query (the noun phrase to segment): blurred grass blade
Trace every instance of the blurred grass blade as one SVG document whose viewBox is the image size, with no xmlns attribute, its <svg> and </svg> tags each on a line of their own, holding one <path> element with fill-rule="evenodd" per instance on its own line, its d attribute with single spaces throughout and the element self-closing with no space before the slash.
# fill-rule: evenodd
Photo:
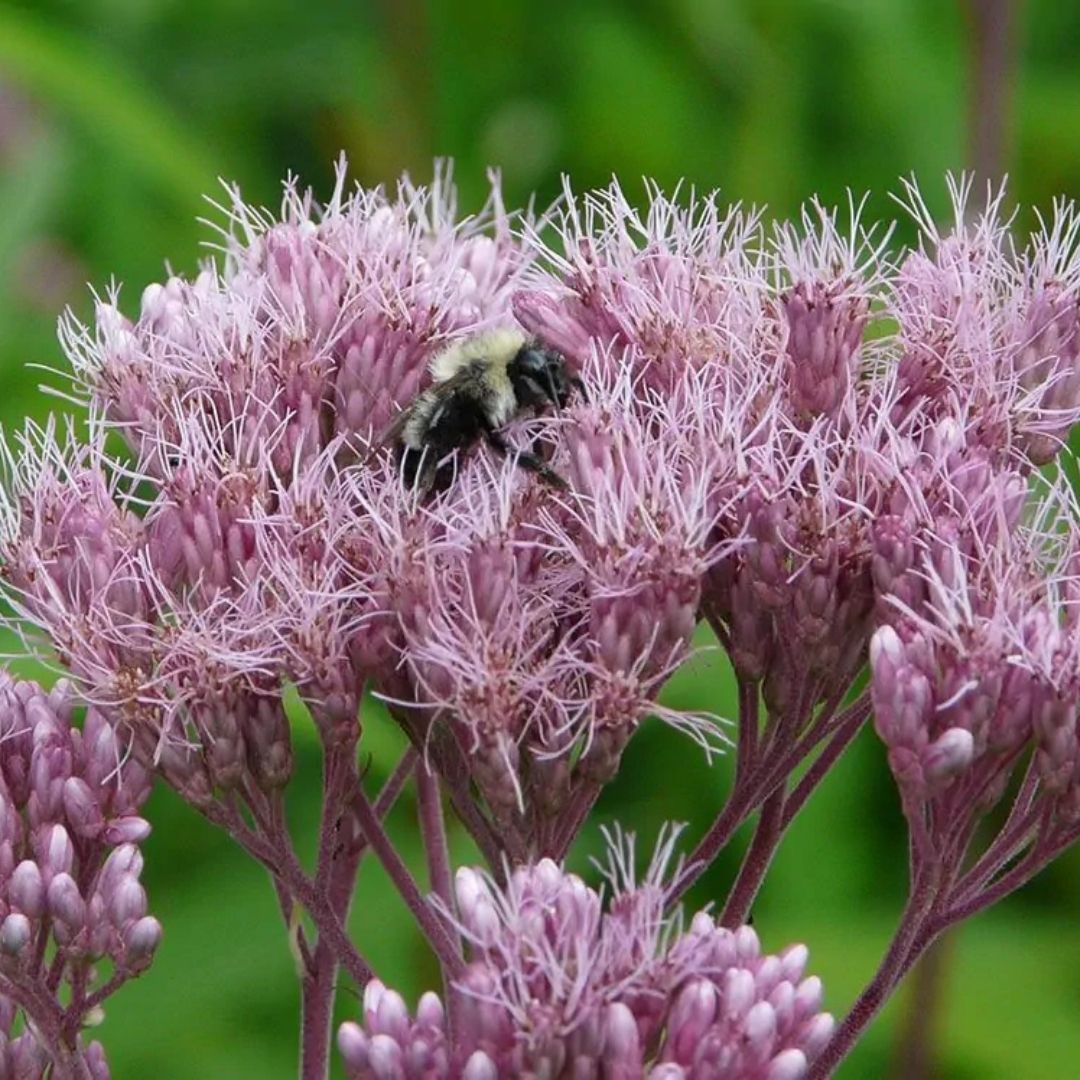
<svg viewBox="0 0 1080 1080">
<path fill-rule="evenodd" d="M 75 119 L 120 162 L 126 160 L 165 195 L 190 213 L 205 192 L 215 190 L 217 173 L 212 155 L 185 131 L 172 111 L 136 76 L 122 67 L 117 57 L 95 49 L 84 39 L 57 29 L 44 19 L 7 7 L 0 7 L 0 71 L 32 94 Z"/>
<path fill-rule="evenodd" d="M 48 132 L 36 140 L 29 151 L 14 162 L 14 167 L 0 174 L 0 207 L 4 208 L 0 220 L 0 313 L 10 297 L 18 258 L 23 247 L 44 231 L 45 225 L 65 191 L 68 160 L 67 147 L 58 133 Z"/>
</svg>

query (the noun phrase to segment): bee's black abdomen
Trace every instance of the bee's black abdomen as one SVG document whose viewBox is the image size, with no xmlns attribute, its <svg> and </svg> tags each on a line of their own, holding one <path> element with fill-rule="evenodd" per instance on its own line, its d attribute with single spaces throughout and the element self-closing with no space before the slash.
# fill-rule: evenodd
<svg viewBox="0 0 1080 1080">
<path fill-rule="evenodd" d="M 437 491 L 445 490 L 451 485 L 456 469 L 454 460 L 446 460 L 453 451 L 467 449 L 477 441 L 486 429 L 482 410 L 478 402 L 464 394 L 456 394 L 433 409 L 424 430 L 418 433 L 417 445 L 403 444 L 400 450 L 400 464 L 404 483 L 408 486 Z"/>
</svg>

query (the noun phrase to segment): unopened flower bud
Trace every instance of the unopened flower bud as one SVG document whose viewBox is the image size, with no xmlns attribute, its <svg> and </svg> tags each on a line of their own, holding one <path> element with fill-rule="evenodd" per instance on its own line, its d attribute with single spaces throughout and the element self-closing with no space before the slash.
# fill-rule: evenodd
<svg viewBox="0 0 1080 1080">
<path fill-rule="evenodd" d="M 974 740 L 970 731 L 955 727 L 949 729 L 927 748 L 924 754 L 924 769 L 927 779 L 939 783 L 961 772 L 970 765 L 974 751 Z"/>
<path fill-rule="evenodd" d="M 20 1080 L 24 1077 L 35 1078 L 42 1077 L 49 1065 L 48 1054 L 31 1031 L 26 1031 L 10 1042 L 8 1049 L 8 1057 L 11 1064 L 11 1076 Z M 0 928 L 0 948 L 3 948 L 3 932 Z"/>
<path fill-rule="evenodd" d="M 134 844 L 140 843 L 148 837 L 151 831 L 151 826 L 144 818 L 136 816 L 129 816 L 115 819 L 107 823 L 104 828 L 103 837 L 106 843 L 113 844 L 129 843 Z"/>
<path fill-rule="evenodd" d="M 39 858 L 45 875 L 50 878 L 53 874 L 65 872 L 70 873 L 74 862 L 74 847 L 67 831 L 60 823 L 47 828 L 41 839 Z"/>
<path fill-rule="evenodd" d="M 437 994 L 429 991 L 425 993 L 420 997 L 417 1008 L 417 1021 L 421 1024 L 434 1028 L 441 1029 L 445 1021 L 445 1012 L 442 1003 Z"/>
<path fill-rule="evenodd" d="M 114 925 L 120 930 L 130 922 L 142 918 L 146 911 L 146 897 L 145 890 L 134 876 L 125 874 L 116 885 L 109 901 L 109 914 Z"/>
<path fill-rule="evenodd" d="M 142 871 L 144 863 L 142 854 L 133 844 L 125 843 L 115 848 L 108 856 L 99 876 L 98 889 L 104 895 L 110 895 L 123 876 L 130 875 L 137 879 Z"/>
<path fill-rule="evenodd" d="M 368 1066 L 368 1049 L 369 1041 L 362 1028 L 357 1024 L 351 1021 L 346 1021 L 339 1026 L 337 1034 L 337 1045 L 350 1075 L 359 1074 Z"/>
<path fill-rule="evenodd" d="M 86 906 L 75 881 L 69 874 L 62 873 L 54 876 L 48 887 L 47 897 L 50 914 L 57 920 L 65 924 L 70 929 L 78 929 L 85 922 Z"/>
<path fill-rule="evenodd" d="M 8 885 L 8 898 L 13 907 L 32 918 L 39 918 L 45 911 L 45 886 L 38 864 L 30 860 L 24 860 L 15 868 Z"/>
<path fill-rule="evenodd" d="M 685 986 L 677 998 L 668 1018 L 668 1046 L 678 1061 L 692 1061 L 694 1049 L 715 1018 L 717 1009 L 717 995 L 715 987 L 709 980 L 693 980 Z"/>
<path fill-rule="evenodd" d="M 31 925 L 29 919 L 23 914 L 19 912 L 13 912 L 6 917 L 0 925 L 0 950 L 8 955 L 13 956 L 21 952 L 29 942 L 31 935 Z"/>
<path fill-rule="evenodd" d="M 380 998 L 372 1025 L 373 1032 L 389 1035 L 403 1045 L 408 1035 L 409 1019 L 408 1011 L 403 998 L 395 991 L 387 989 Z"/>
<path fill-rule="evenodd" d="M 470 1056 L 466 1063 L 462 1073 L 462 1080 L 499 1080 L 499 1074 L 494 1063 L 487 1054 L 480 1050 L 476 1050 Z"/>
<path fill-rule="evenodd" d="M 160 944 L 163 932 L 160 922 L 152 916 L 144 916 L 131 925 L 124 936 L 124 959 L 128 966 L 136 969 L 145 966 L 150 960 Z"/>
<path fill-rule="evenodd" d="M 368 1051 L 369 1067 L 374 1080 L 399 1080 L 403 1075 L 403 1055 L 401 1047 L 389 1035 L 377 1034 L 370 1039 Z"/>
<path fill-rule="evenodd" d="M 815 1058 L 824 1048 L 832 1037 L 836 1027 L 836 1022 L 832 1015 L 827 1013 L 820 1013 L 811 1019 L 802 1030 L 802 1040 L 807 1056 L 811 1059 Z"/>
<path fill-rule="evenodd" d="M 772 1059 L 765 1073 L 765 1080 L 798 1080 L 806 1074 L 808 1065 L 805 1053 L 801 1049 L 791 1048 L 781 1052 Z"/>
<path fill-rule="evenodd" d="M 90 1043 L 83 1054 L 83 1059 L 89 1071 L 91 1080 L 110 1080 L 110 1072 L 102 1043 L 95 1041 Z"/>
<path fill-rule="evenodd" d="M 87 838 L 93 838 L 97 836 L 102 826 L 103 820 L 100 804 L 86 781 L 76 776 L 71 776 L 64 782 L 63 791 L 64 811 L 68 822 L 76 835 Z"/>
</svg>

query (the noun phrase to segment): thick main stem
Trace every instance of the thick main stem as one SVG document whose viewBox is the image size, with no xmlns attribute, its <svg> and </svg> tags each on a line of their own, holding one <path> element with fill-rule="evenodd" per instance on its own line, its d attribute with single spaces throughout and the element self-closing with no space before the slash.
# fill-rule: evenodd
<svg viewBox="0 0 1080 1080">
<path fill-rule="evenodd" d="M 342 747 L 326 746 L 324 756 L 323 803 L 314 887 L 325 899 L 336 918 L 344 925 L 354 889 L 362 843 L 348 807 L 357 784 L 354 743 Z M 302 1010 L 300 1075 L 303 1080 L 323 1080 L 328 1075 L 332 1017 L 339 958 L 324 934 L 320 933 L 311 961 L 302 978 L 301 999 Z"/>
<path fill-rule="evenodd" d="M 948 965 L 950 936 L 946 935 L 937 939 L 925 953 L 914 971 L 907 1000 L 907 1015 L 898 1041 L 893 1073 L 897 1080 L 927 1080 L 935 1074 L 936 1042 L 938 1023 L 941 1016 L 940 1007 Z"/>
<path fill-rule="evenodd" d="M 903 974 L 932 939 L 923 934 L 936 894 L 936 877 L 925 872 L 919 875 L 900 924 L 889 948 L 874 977 L 864 990 L 808 1074 L 809 1080 L 822 1080 L 830 1076 L 851 1049 L 883 1005 Z"/>
<path fill-rule="evenodd" d="M 729 929 L 744 924 L 764 879 L 783 834 L 785 793 L 782 787 L 769 796 L 764 803 L 750 846 L 743 861 L 722 913 L 721 924 Z"/>
<path fill-rule="evenodd" d="M 304 974 L 301 990 L 301 1021 L 300 1076 L 303 1080 L 324 1080 L 328 1073 L 334 993 L 337 963 L 332 951 L 323 941 L 315 949 L 312 963 L 313 969 Z"/>
</svg>

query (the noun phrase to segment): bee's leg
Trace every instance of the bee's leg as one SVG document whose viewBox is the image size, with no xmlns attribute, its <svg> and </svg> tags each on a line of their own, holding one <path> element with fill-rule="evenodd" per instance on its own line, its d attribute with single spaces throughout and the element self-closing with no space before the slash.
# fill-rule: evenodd
<svg viewBox="0 0 1080 1080">
<path fill-rule="evenodd" d="M 428 490 L 437 493 L 445 492 L 452 486 L 457 474 L 456 459 L 451 457 L 439 463 L 433 464 L 431 470 L 431 476 Z"/>
<path fill-rule="evenodd" d="M 532 444 L 532 454 L 543 461 L 550 461 L 555 449 L 555 442 L 541 434 L 535 437 Z"/>
<path fill-rule="evenodd" d="M 398 452 L 398 465 L 404 485 L 408 488 L 417 487 L 423 463 L 422 453 L 410 447 L 402 447 Z"/>
<path fill-rule="evenodd" d="M 399 470 L 404 486 L 408 489 L 416 491 L 422 500 L 431 492 L 436 473 L 435 462 L 427 449 L 418 450 L 407 447 L 402 449 L 399 455 Z"/>
<path fill-rule="evenodd" d="M 503 456 L 511 456 L 520 467 L 535 473 L 548 483 L 561 490 L 568 490 L 568 485 L 560 476 L 548 467 L 540 457 L 532 453 L 511 448 L 497 431 L 489 428 L 485 430 L 485 437 L 489 445 L 498 453 Z"/>
</svg>

